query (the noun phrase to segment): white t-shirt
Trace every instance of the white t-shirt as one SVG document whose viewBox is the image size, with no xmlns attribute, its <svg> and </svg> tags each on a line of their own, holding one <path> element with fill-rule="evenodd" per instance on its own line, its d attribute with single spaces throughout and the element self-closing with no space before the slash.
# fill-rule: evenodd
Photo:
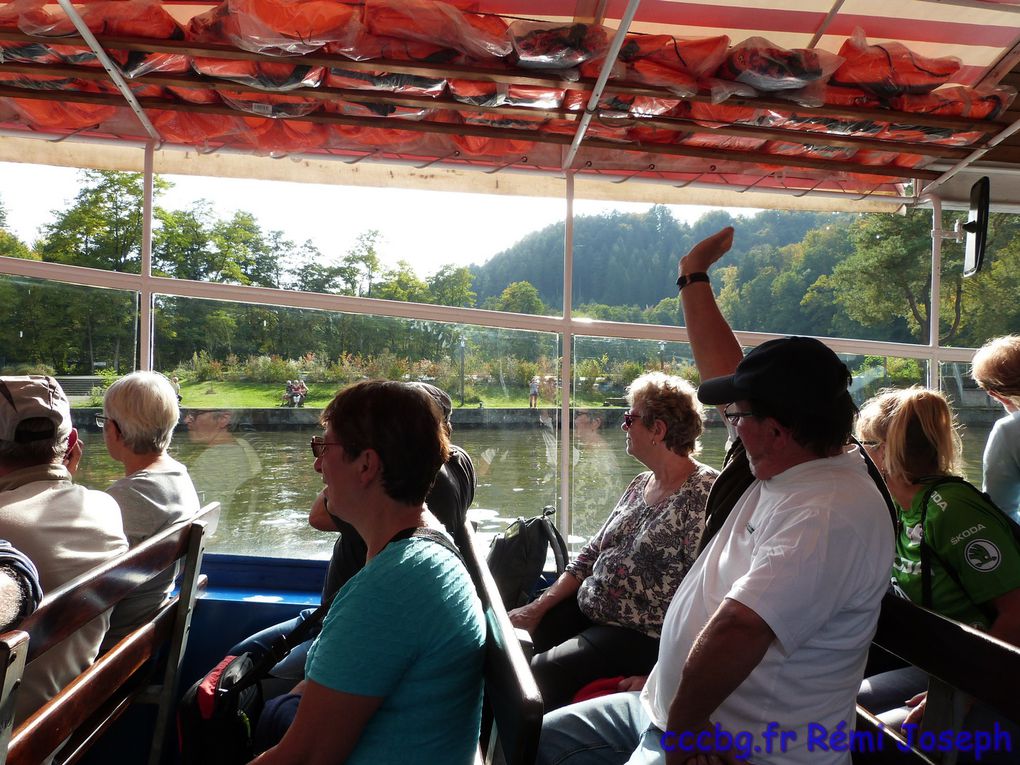
<svg viewBox="0 0 1020 765">
<path fill-rule="evenodd" d="M 894 537 L 890 515 L 855 446 L 839 456 L 802 463 L 766 481 L 755 481 L 739 500 L 723 526 L 684 579 L 666 612 L 658 661 L 643 691 L 642 701 L 654 725 L 666 731 L 669 707 L 679 686 L 684 664 L 698 634 L 725 598 L 736 600 L 756 612 L 777 635 L 760 663 L 711 717 L 733 735 L 753 736 L 752 763 L 850 763 L 849 752 L 826 752 L 808 744 L 809 724 L 815 724 L 831 734 L 843 720 L 847 733 L 853 728 L 856 695 L 884 593 L 889 586 Z M 769 743 L 760 735 L 770 723 L 797 735 L 780 750 L 778 738 Z"/>
</svg>

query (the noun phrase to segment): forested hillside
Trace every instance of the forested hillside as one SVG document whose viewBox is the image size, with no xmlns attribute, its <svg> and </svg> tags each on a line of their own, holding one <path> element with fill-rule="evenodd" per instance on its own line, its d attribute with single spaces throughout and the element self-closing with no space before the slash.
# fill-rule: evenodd
<svg viewBox="0 0 1020 765">
<path fill-rule="evenodd" d="M 676 220 L 667 207 L 656 205 L 643 214 L 614 212 L 602 215 L 577 217 L 574 226 L 574 305 L 587 304 L 648 307 L 674 295 L 677 259 L 697 241 L 724 226 L 737 224 L 738 230 L 733 252 L 726 258 L 729 265 L 741 265 L 753 249 L 761 247 L 778 248 L 801 241 L 809 230 L 830 225 L 849 226 L 850 216 L 803 212 L 765 211 L 752 216 L 735 218 L 723 210 L 707 214 L 691 225 Z M 529 234 L 512 247 L 496 255 L 483 265 L 473 266 L 474 288 L 480 302 L 499 296 L 509 283 L 527 281 L 535 287 L 543 303 L 550 308 L 558 309 L 562 305 L 564 224 L 560 223 Z"/>
</svg>

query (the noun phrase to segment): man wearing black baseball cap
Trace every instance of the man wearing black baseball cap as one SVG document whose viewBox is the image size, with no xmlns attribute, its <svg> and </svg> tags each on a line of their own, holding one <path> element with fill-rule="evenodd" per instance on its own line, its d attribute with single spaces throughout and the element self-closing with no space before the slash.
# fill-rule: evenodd
<svg viewBox="0 0 1020 765">
<path fill-rule="evenodd" d="M 855 700 L 893 559 L 893 531 L 890 512 L 857 447 L 848 444 L 856 409 L 847 390 L 851 381 L 847 367 L 819 340 L 801 337 L 775 338 L 745 355 L 716 303 L 707 271 L 732 246 L 733 228 L 726 228 L 695 246 L 680 262 L 678 283 L 690 343 L 702 380 L 698 399 L 720 408 L 736 440 L 709 499 L 707 527 L 700 555 L 678 589 L 665 616 L 658 661 L 640 694 L 617 694 L 552 712 L 545 719 L 538 763 L 582 763 L 570 753 L 634 749 L 632 762 L 677 764 L 702 754 L 711 763 L 745 758 L 754 763 L 847 765 L 851 754 L 808 746 L 809 730 L 853 730 Z"/>
<path fill-rule="evenodd" d="M 127 550 L 119 505 L 110 495 L 73 484 L 65 458 L 78 439 L 72 424 L 69 403 L 57 380 L 43 375 L 0 377 L 0 536 L 26 554 L 36 566 L 43 589 L 48 592 Z M 94 661 L 109 624 L 109 614 L 105 614 L 71 635 L 58 646 L 30 664 L 18 694 L 15 725 L 27 717 Z"/>
</svg>

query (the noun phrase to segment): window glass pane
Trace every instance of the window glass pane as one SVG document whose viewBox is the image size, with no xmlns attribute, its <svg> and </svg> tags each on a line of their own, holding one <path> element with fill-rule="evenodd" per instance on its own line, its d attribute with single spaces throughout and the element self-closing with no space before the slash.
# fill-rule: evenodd
<svg viewBox="0 0 1020 765">
<path fill-rule="evenodd" d="M 551 334 L 161 296 L 157 298 L 156 356 L 159 370 L 180 377 L 185 417 L 173 445 L 177 457 L 188 466 L 204 501 L 219 500 L 226 507 L 211 549 L 244 554 L 328 557 L 335 537 L 307 527 L 307 513 L 323 482 L 314 470 L 308 440 L 320 432 L 318 413 L 340 387 L 361 379 L 376 378 L 430 381 L 449 392 L 453 403 L 453 440 L 472 456 L 478 478 L 470 515 L 484 535 L 496 532 L 519 515 L 532 516 L 558 497 L 558 339 Z M 308 397 L 299 407 L 283 399 L 287 380 L 305 380 Z M 537 410 L 529 409 L 530 382 L 538 377 Z"/>
<path fill-rule="evenodd" d="M 137 367 L 137 293 L 72 285 L 21 277 L 0 276 L 0 366 L 5 374 L 43 373 L 59 376 L 90 376 L 102 373 L 128 373 Z M 84 380 L 67 393 L 87 397 L 91 386 Z"/>
<path fill-rule="evenodd" d="M 948 240 L 943 243 L 942 299 L 941 308 L 941 345 L 978 348 L 993 337 L 1015 333 L 1020 325 L 1020 302 L 1016 299 L 1020 291 L 1020 214 L 993 213 L 989 217 L 988 239 L 982 268 L 975 276 L 962 278 L 962 265 L 964 254 L 964 244 Z M 956 220 L 966 220 L 966 213 L 944 214 L 943 229 L 952 230 Z"/>
<path fill-rule="evenodd" d="M 541 315 L 559 312 L 562 302 L 563 203 L 555 200 L 385 188 L 331 186 L 236 179 L 168 176 L 158 202 L 157 222 L 154 232 L 154 267 L 165 275 L 208 281 L 245 284 L 461 307 L 480 307 Z"/>
<path fill-rule="evenodd" d="M 141 174 L 88 170 L 0 162 L 5 191 L 0 198 L 0 254 L 137 274 L 140 269 L 142 222 L 142 178 Z"/>
<path fill-rule="evenodd" d="M 626 452 L 626 433 L 622 430 L 623 414 L 627 409 L 626 387 L 640 375 L 650 371 L 659 371 L 680 376 L 697 385 L 697 375 L 689 345 L 682 343 L 628 340 L 593 337 L 576 337 L 574 345 L 574 408 L 573 412 L 571 494 L 572 534 L 586 541 L 599 529 L 633 478 L 648 469 Z M 701 450 L 695 457 L 698 461 L 720 468 L 725 454 L 726 431 L 715 409 L 706 412 L 706 428 L 701 440 Z"/>
<path fill-rule="evenodd" d="M 970 376 L 970 363 L 949 362 L 940 364 L 941 383 L 943 391 L 949 399 L 956 414 L 960 429 L 967 478 L 980 486 L 983 479 L 982 468 L 982 457 L 986 441 L 994 422 L 1005 415 L 1003 407 L 978 386 Z"/>
</svg>

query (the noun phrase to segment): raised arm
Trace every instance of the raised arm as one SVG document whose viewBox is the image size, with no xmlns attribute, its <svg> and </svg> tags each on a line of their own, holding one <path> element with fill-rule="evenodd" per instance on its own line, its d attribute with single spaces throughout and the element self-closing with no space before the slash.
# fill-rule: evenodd
<svg viewBox="0 0 1020 765">
<path fill-rule="evenodd" d="M 742 350 L 726 320 L 720 312 L 710 284 L 705 281 L 694 281 L 687 284 L 680 292 L 681 302 L 694 359 L 702 380 L 732 374 L 743 356 Z M 696 244 L 679 262 L 678 275 L 683 276 L 708 272 L 710 267 L 732 247 L 734 231 L 733 227 L 727 227 Z"/>
</svg>

